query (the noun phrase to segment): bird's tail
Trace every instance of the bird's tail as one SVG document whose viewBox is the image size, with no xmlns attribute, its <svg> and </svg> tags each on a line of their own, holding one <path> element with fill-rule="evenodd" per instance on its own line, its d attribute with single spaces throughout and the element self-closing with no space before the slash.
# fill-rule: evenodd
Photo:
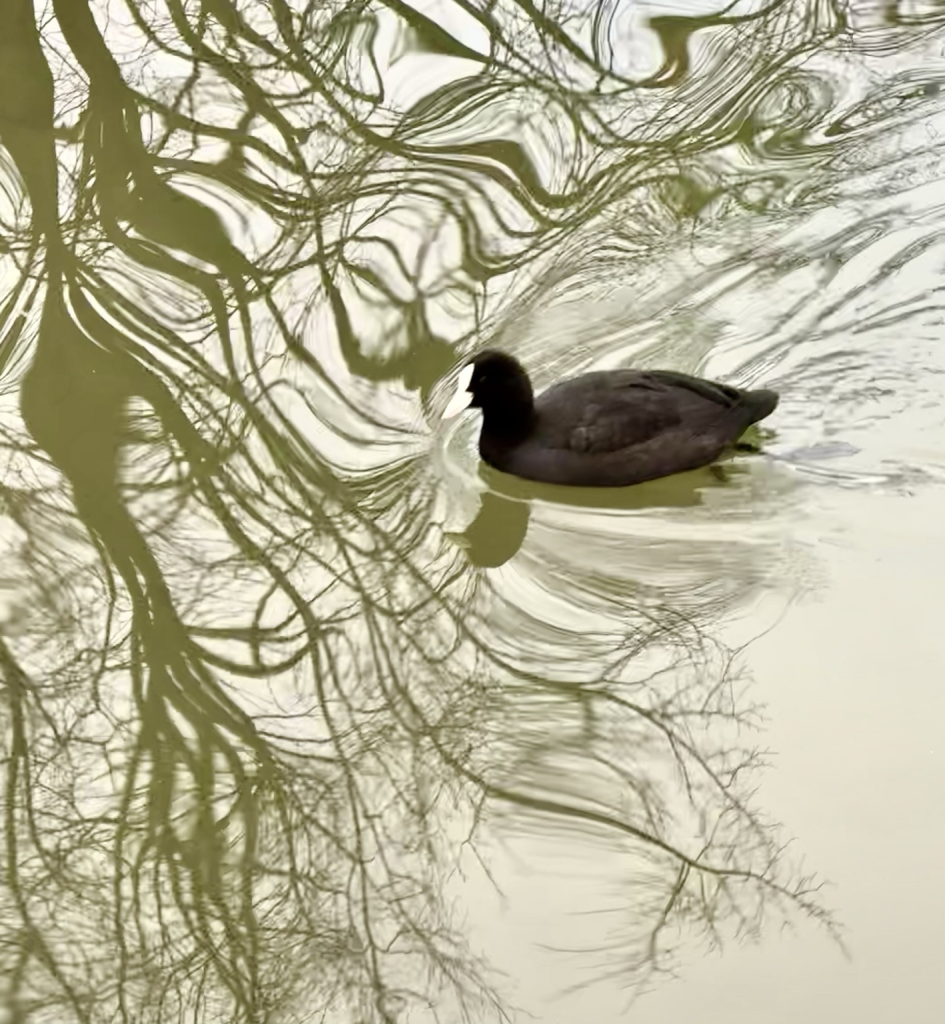
<svg viewBox="0 0 945 1024">
<path fill-rule="evenodd" d="M 779 394 L 773 391 L 764 389 L 748 391 L 745 396 L 745 401 L 751 413 L 750 423 L 757 422 L 769 416 L 776 408 L 779 402 Z"/>
</svg>

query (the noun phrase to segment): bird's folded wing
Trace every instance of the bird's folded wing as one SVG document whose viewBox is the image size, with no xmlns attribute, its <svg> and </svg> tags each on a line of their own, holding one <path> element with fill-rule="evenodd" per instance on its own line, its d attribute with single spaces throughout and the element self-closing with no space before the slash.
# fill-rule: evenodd
<svg viewBox="0 0 945 1024">
<path fill-rule="evenodd" d="M 680 424 L 680 415 L 673 399 L 673 389 L 664 383 L 637 372 L 625 376 L 609 374 L 607 381 L 589 389 L 586 382 L 575 393 L 572 401 L 568 401 L 568 381 L 546 392 L 539 403 L 542 419 L 542 430 L 550 446 L 590 454 L 602 454 L 641 444 Z"/>
</svg>

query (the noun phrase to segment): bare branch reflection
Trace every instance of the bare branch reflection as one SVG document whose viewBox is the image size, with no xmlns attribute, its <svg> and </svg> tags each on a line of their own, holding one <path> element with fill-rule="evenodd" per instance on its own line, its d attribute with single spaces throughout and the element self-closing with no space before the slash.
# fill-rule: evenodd
<svg viewBox="0 0 945 1024">
<path fill-rule="evenodd" d="M 554 283 L 639 270 L 694 232 L 705 210 L 790 207 L 810 167 L 843 163 L 833 143 L 810 143 L 804 131 L 832 108 L 832 83 L 801 64 L 848 29 L 843 7 L 826 2 L 653 19 L 661 64 L 643 70 L 611 43 L 620 6 L 453 3 L 442 23 L 398 0 L 344 5 L 53 1 L 42 16 L 29 0 L 7 0 L 0 35 L 0 377 L 3 784 L 0 1001 L 17 1021 L 397 1021 L 425 1013 L 442 1021 L 508 1019 L 500 965 L 480 958 L 449 895 L 461 858 L 491 832 L 522 830 L 601 844 L 627 868 L 627 925 L 605 964 L 634 985 L 673 966 L 679 931 L 758 934 L 768 917 L 810 917 L 834 930 L 814 880 L 787 861 L 781 832 L 756 805 L 758 711 L 716 629 L 727 608 L 765 579 L 756 554 L 733 542 L 671 583 L 647 580 L 632 544 L 554 535 L 526 503 L 490 495 L 464 551 L 446 537 L 422 419 L 436 407 L 435 383 L 478 338 L 511 338 Z M 433 54 L 456 73 L 425 83 L 419 58 Z M 573 32 L 577 14 L 590 15 L 593 33 Z"/>
</svg>

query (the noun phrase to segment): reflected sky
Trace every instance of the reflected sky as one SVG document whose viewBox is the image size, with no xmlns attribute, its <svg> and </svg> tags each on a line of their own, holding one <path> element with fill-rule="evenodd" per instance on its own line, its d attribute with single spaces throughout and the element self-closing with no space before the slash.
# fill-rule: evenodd
<svg viewBox="0 0 945 1024">
<path fill-rule="evenodd" d="M 9 1021 L 368 1021 L 516 1019 L 515 958 L 498 939 L 481 946 L 474 915 L 483 891 L 532 899 L 498 851 L 524 842 L 534 858 L 564 862 L 579 888 L 606 859 L 606 907 L 624 922 L 613 935 L 594 921 L 573 938 L 586 956 L 567 986 L 596 972 L 638 994 L 681 967 L 681 949 L 813 921 L 825 956 L 837 955 L 844 923 L 816 861 L 793 856 L 794 823 L 765 805 L 763 701 L 744 656 L 823 573 L 818 530 L 825 505 L 934 491 L 943 476 L 942 290 L 945 29 L 940 10 L 920 3 L 489 3 L 117 2 L 7 0 L 0 19 L 0 718 L 3 724 L 0 1008 Z M 483 344 L 512 350 L 541 386 L 586 369 L 656 365 L 779 389 L 783 401 L 755 453 L 738 453 L 719 467 L 606 495 L 524 485 L 478 465 L 474 418 L 448 429 L 438 421 L 455 367 Z"/>
</svg>

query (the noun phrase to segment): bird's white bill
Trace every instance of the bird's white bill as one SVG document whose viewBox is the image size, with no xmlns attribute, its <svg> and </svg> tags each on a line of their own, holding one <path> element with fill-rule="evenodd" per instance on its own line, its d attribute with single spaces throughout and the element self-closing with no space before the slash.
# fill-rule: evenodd
<svg viewBox="0 0 945 1024">
<path fill-rule="evenodd" d="M 469 391 L 461 390 L 457 390 L 444 411 L 441 418 L 445 420 L 453 418 L 469 407 L 474 396 Z"/>
<path fill-rule="evenodd" d="M 469 407 L 473 399 L 473 394 L 468 390 L 474 373 L 474 367 L 471 363 L 461 370 L 457 382 L 457 389 L 442 415 L 442 419 L 449 419 L 456 416 Z"/>
</svg>

